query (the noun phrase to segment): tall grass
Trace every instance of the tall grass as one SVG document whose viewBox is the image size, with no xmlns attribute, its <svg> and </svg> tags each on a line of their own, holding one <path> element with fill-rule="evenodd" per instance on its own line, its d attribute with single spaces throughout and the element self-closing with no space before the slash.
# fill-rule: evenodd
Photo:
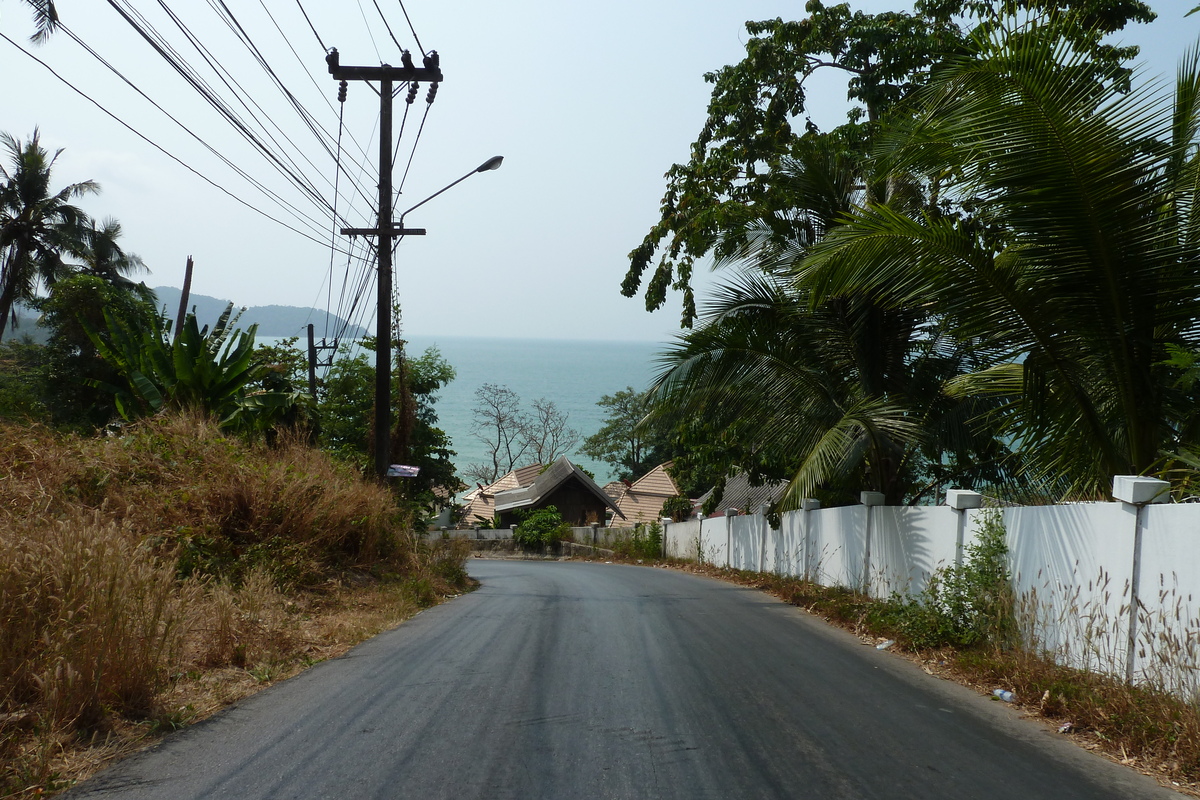
<svg viewBox="0 0 1200 800">
<path fill-rule="evenodd" d="M 299 441 L 255 448 L 221 434 L 212 422 L 194 414 L 144 420 L 116 436 L 94 439 L 57 434 L 45 428 L 0 424 L 0 704 L 0 795 L 55 786 L 55 766 L 70 747 L 138 720 L 172 721 L 177 711 L 164 704 L 176 679 L 215 668 L 238 667 L 259 681 L 274 679 L 281 663 L 306 659 L 293 605 L 298 589 L 316 597 L 335 595 L 352 575 L 359 583 L 377 578 L 395 588 L 394 612 L 430 604 L 446 591 L 460 591 L 466 581 L 461 548 L 431 551 L 415 542 L 408 519 L 388 491 Z"/>
</svg>

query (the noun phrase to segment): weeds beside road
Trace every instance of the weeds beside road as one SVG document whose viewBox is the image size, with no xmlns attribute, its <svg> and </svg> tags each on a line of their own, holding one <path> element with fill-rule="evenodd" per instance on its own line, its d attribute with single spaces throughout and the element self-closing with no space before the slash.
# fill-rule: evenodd
<svg viewBox="0 0 1200 800">
<path fill-rule="evenodd" d="M 36 427 L 0 426 L 0 640 L 0 797 L 36 796 L 68 785 L 110 759 L 353 645 L 466 587 L 465 544 L 418 544 L 409 533 L 411 522 L 387 492 L 300 442 L 269 448 L 248 446 L 220 434 L 214 425 L 199 417 L 185 415 L 144 420 L 117 437 L 98 439 L 64 436 Z"/>
</svg>

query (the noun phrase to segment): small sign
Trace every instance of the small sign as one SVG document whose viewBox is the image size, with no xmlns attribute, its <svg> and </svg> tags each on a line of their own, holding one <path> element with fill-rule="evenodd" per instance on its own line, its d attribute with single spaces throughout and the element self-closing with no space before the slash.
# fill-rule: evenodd
<svg viewBox="0 0 1200 800">
<path fill-rule="evenodd" d="M 387 477 L 406 477 L 410 478 L 419 476 L 420 467 L 394 464 L 389 466 L 387 473 Z"/>
</svg>

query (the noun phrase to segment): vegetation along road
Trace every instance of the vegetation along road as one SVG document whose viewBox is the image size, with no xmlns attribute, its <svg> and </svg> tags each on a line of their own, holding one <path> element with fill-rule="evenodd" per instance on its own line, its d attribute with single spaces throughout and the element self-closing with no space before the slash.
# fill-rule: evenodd
<svg viewBox="0 0 1200 800">
<path fill-rule="evenodd" d="M 1041 726 L 1018 718 L 1011 708 L 926 675 L 902 658 L 862 645 L 858 640 L 760 592 L 666 570 L 602 564 L 472 560 L 471 569 L 483 586 L 298 677 L 272 688 L 75 788 L 68 797 L 175 798 L 820 798 L 1019 798 L 1023 800 L 1176 797 L 1147 779 L 1075 747 Z"/>
</svg>

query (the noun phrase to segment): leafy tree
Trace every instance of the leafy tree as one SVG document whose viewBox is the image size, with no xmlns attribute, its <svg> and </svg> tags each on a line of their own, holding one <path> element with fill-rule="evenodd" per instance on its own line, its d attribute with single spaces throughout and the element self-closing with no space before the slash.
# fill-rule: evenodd
<svg viewBox="0 0 1200 800">
<path fill-rule="evenodd" d="M 50 408 L 46 401 L 47 392 L 45 386 L 47 368 L 45 362 L 45 347 L 18 339 L 11 339 L 0 344 L 0 419 L 15 420 L 28 420 L 48 422 L 50 418 Z"/>
<path fill-rule="evenodd" d="M 1196 438 L 1194 400 L 1177 382 L 1178 369 L 1169 363 L 1167 346 L 1196 347 L 1195 319 L 1200 297 L 1195 272 L 1199 226 L 1195 200 L 1200 164 L 1196 155 L 1200 116 L 1200 54 L 1193 49 L 1183 64 L 1174 98 L 1099 89 L 1087 70 L 1089 56 L 1064 44 L 1052 25 L 1022 37 L 994 35 L 981 57 L 951 59 L 922 94 L 915 124 L 880 154 L 889 170 L 939 176 L 944 196 L 973 210 L 970 222 L 949 214 L 906 215 L 884 202 L 865 204 L 813 249 L 797 270 L 819 289 L 816 300 L 883 288 L 893 304 L 927 303 L 959 340 L 974 340 L 997 356 L 995 364 L 949 382 L 955 396 L 998 398 L 1005 403 L 991 419 L 1023 452 L 1027 478 L 1075 496 L 1103 495 L 1113 474 L 1140 474 L 1152 469 L 1160 455 Z"/>
<path fill-rule="evenodd" d="M 405 359 L 400 343 L 396 349 L 397 367 L 394 371 L 398 385 L 393 393 L 398 429 L 402 424 L 406 403 L 412 414 L 404 442 L 406 449 L 393 450 L 406 463 L 420 468 L 419 475 L 398 485 L 406 498 L 430 511 L 446 507 L 462 486 L 455 474 L 450 438 L 437 425 L 436 401 L 439 390 L 455 378 L 455 370 L 433 346 L 416 359 Z M 322 446 L 366 469 L 369 463 L 368 453 L 374 405 L 375 372 L 365 353 L 351 358 L 344 349 L 327 374 L 318 408 Z"/>
<path fill-rule="evenodd" d="M 88 329 L 101 330 L 106 326 L 106 314 L 136 326 L 153 326 L 154 307 L 137 295 L 92 275 L 77 275 L 58 282 L 50 296 L 39 303 L 45 326 L 51 330 L 45 356 L 47 369 L 46 382 L 47 400 L 56 424 L 95 429 L 113 420 L 118 415 L 113 392 L 96 392 L 97 384 L 116 385 L 122 380 L 117 367 L 102 357 L 88 333 Z"/>
<path fill-rule="evenodd" d="M 605 421 L 597 433 L 585 438 L 579 451 L 593 460 L 609 463 L 621 480 L 635 480 L 659 464 L 670 459 L 672 454 L 668 440 L 669 436 L 662 426 L 651 423 L 642 424 L 650 410 L 647 393 L 637 391 L 631 386 L 610 395 L 603 395 L 596 404 L 605 410 Z"/>
<path fill-rule="evenodd" d="M 370 439 L 370 426 L 374 405 L 374 368 L 364 353 L 350 358 L 348 346 L 344 345 L 326 375 L 318 407 L 321 429 L 321 445 L 343 459 L 352 461 L 365 470 L 368 463 L 367 443 Z"/>
<path fill-rule="evenodd" d="M 453 460 L 455 455 L 450 438 L 438 425 L 438 418 L 435 406 L 441 389 L 455 379 L 456 371 L 436 347 L 429 347 L 418 357 L 406 361 L 405 377 L 415 408 L 414 422 L 410 439 L 408 463 L 421 469 L 418 478 L 406 480 L 408 496 L 423 507 L 435 511 L 453 505 L 453 496 L 466 487 L 456 476 Z"/>
<path fill-rule="evenodd" d="M 630 256 L 630 267 L 620 288 L 627 297 L 636 295 L 653 260 L 659 259 L 644 290 L 647 310 L 660 308 L 670 288 L 683 292 L 683 326 L 690 326 L 698 315 L 690 279 L 696 261 L 712 253 L 719 261 L 736 255 L 745 245 L 750 229 L 765 229 L 770 235 L 799 238 L 805 223 L 788 185 L 777 180 L 784 162 L 801 158 L 804 136 L 819 133 L 806 116 L 805 80 L 818 70 L 835 70 L 848 74 L 848 122 L 830 134 L 844 151 L 854 157 L 865 154 L 893 117 L 904 117 L 903 101 L 930 80 L 946 57 L 971 51 L 971 42 L 1017 14 L 1028 20 L 1057 19 L 1059 28 L 1087 57 L 1088 75 L 1124 88 L 1129 74 L 1122 63 L 1136 54 L 1136 48 L 1118 48 L 1104 43 L 1102 38 L 1132 22 L 1150 22 L 1155 16 L 1144 2 L 1121 0 L 918 0 L 915 12 L 854 13 L 847 4 L 829 5 L 812 0 L 805 6 L 810 16 L 798 21 L 769 20 L 747 23 L 746 59 L 704 76 L 714 86 L 706 119 L 686 164 L 674 164 L 668 171 L 661 218 Z"/>
<path fill-rule="evenodd" d="M 61 150 L 51 155 L 41 146 L 39 133 L 36 129 L 30 139 L 24 143 L 5 133 L 0 133 L 0 143 L 11 158 L 11 166 L 0 165 L 0 338 L 2 338 L 16 300 L 33 300 L 39 283 L 50 288 L 70 271 L 63 254 L 82 256 L 87 253 L 89 218 L 70 200 L 99 191 L 99 187 L 91 181 L 69 185 L 57 191 L 50 189 L 53 166 Z"/>
</svg>

